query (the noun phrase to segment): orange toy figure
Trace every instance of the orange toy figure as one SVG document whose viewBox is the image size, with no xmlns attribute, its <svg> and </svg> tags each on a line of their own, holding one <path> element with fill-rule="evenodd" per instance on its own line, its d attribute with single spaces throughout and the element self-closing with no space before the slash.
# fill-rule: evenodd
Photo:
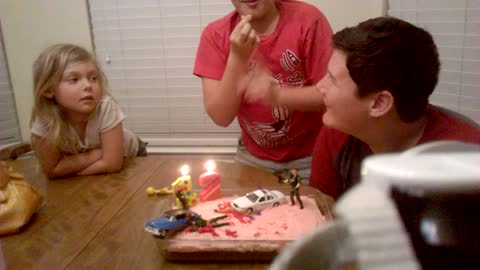
<svg viewBox="0 0 480 270">
<path fill-rule="evenodd" d="M 214 209 L 214 212 L 223 213 L 230 213 L 234 212 L 233 207 L 232 209 L 231 202 L 229 201 L 225 201 L 220 204 L 217 205 L 217 209 Z"/>
</svg>

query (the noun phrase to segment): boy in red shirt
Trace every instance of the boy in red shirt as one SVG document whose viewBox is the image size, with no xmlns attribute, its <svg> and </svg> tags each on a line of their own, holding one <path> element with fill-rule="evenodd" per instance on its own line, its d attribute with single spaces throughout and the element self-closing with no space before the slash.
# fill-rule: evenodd
<svg viewBox="0 0 480 270">
<path fill-rule="evenodd" d="M 424 30 L 404 21 L 390 17 L 380 17 L 363 22 L 357 26 L 343 29 L 335 34 L 332 41 L 333 51 L 326 76 L 317 84 L 317 88 L 323 96 L 326 109 L 322 119 L 324 126 L 317 139 L 314 152 L 310 185 L 336 199 L 360 180 L 360 169 L 362 160 L 369 155 L 378 153 L 401 152 L 422 143 L 441 140 L 456 140 L 472 143 L 480 143 L 480 129 L 477 124 L 456 113 L 430 105 L 428 100 L 437 83 L 440 65 L 437 48 L 430 34 Z"/>
<path fill-rule="evenodd" d="M 322 116 L 322 98 L 313 86 L 324 76 L 331 53 L 330 45 L 332 30 L 324 15 L 315 7 L 301 1 L 285 0 L 259 0 L 253 1 L 231 0 L 236 10 L 224 17 L 209 24 L 203 31 L 196 57 L 194 74 L 202 78 L 205 109 L 216 125 L 227 127 L 237 117 L 242 131 L 242 143 L 237 150 L 236 159 L 241 162 L 273 171 L 284 168 L 298 168 L 302 179 L 309 179 L 312 152 L 316 137 L 322 125 L 317 120 Z M 261 66 L 269 71 L 279 87 L 288 88 L 295 98 L 283 103 L 267 104 L 260 102 L 250 102 L 246 100 L 245 93 L 251 74 Z M 301 106 L 294 107 L 298 99 L 302 99 Z M 312 86 L 305 88 L 297 88 L 301 86 Z"/>
</svg>

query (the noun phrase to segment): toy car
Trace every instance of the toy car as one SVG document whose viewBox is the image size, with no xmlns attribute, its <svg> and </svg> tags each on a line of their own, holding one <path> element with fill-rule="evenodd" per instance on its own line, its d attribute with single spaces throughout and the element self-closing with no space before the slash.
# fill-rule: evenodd
<svg viewBox="0 0 480 270">
<path fill-rule="evenodd" d="M 145 223 L 145 231 L 152 233 L 153 235 L 163 239 L 170 231 L 174 231 L 181 230 L 187 227 L 192 217 L 196 217 L 200 218 L 200 215 L 190 210 L 180 209 L 165 211 L 162 216 L 153 220 L 149 221 Z"/>
<path fill-rule="evenodd" d="M 254 211 L 261 210 L 271 206 L 274 207 L 286 203 L 286 199 L 283 193 L 276 190 L 258 189 L 232 201 L 233 209 L 239 212 L 245 212 L 250 214 Z"/>
</svg>

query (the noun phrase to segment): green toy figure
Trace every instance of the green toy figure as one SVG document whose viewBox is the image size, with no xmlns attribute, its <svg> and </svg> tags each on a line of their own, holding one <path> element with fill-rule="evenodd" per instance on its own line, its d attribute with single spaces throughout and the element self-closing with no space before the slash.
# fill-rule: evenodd
<svg viewBox="0 0 480 270">
<path fill-rule="evenodd" d="M 210 225 L 213 229 L 214 228 L 231 225 L 230 224 L 230 222 L 221 223 L 217 222 L 222 219 L 224 219 L 228 217 L 228 215 L 224 215 L 209 219 L 211 220 L 206 220 L 200 217 L 192 217 L 190 221 L 190 226 L 189 230 L 192 232 L 197 231 L 201 228 L 202 228 L 206 227 Z"/>
<path fill-rule="evenodd" d="M 180 203 L 183 209 L 188 210 L 189 208 L 189 206 L 184 192 L 180 189 L 174 193 Z"/>
<path fill-rule="evenodd" d="M 291 168 L 293 169 L 284 169 L 274 172 L 274 175 L 278 177 L 279 182 L 284 183 L 289 183 L 291 187 L 290 196 L 292 206 L 293 205 L 295 205 L 294 196 L 295 196 L 300 205 L 300 209 L 304 209 L 303 203 L 300 197 L 299 190 L 300 188 L 301 178 L 298 174 L 298 170 L 295 168 Z"/>
</svg>

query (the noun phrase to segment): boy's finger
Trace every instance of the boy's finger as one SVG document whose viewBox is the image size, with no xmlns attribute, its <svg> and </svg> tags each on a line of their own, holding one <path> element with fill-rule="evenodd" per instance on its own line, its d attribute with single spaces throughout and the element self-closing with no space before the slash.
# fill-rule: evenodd
<svg viewBox="0 0 480 270">
<path fill-rule="evenodd" d="M 242 16 L 240 21 L 236 27 L 234 28 L 238 31 L 243 28 L 243 26 L 250 22 L 250 21 L 252 18 L 252 16 L 250 15 L 244 15 L 246 16 Z"/>
<path fill-rule="evenodd" d="M 258 36 L 257 36 L 255 31 L 252 27 L 252 29 L 249 34 L 249 39 L 252 41 L 252 45 L 256 45 L 257 44 L 257 40 Z"/>
<path fill-rule="evenodd" d="M 243 22 L 245 25 L 245 23 L 250 21 L 252 19 L 252 15 L 246 14 L 248 15 L 242 15 L 241 17 L 241 21 L 239 22 Z"/>
<path fill-rule="evenodd" d="M 244 25 L 240 31 L 241 36 L 246 37 L 248 37 L 251 33 L 253 30 L 253 29 L 250 24 L 246 24 L 248 25 Z"/>
</svg>

